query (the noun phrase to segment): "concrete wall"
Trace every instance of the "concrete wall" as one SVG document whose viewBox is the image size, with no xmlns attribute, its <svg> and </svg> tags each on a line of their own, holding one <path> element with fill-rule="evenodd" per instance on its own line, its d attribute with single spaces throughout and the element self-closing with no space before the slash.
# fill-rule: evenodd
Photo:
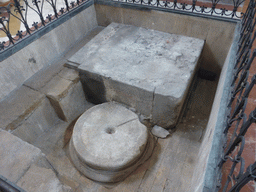
<svg viewBox="0 0 256 192">
<path fill-rule="evenodd" d="M 6 59 L 0 63 L 0 100 L 1 100 L 12 91 L 23 84 L 24 81 L 28 79 L 37 72 L 41 69 L 55 62 L 63 55 L 73 46 L 78 42 L 90 31 L 97 26 L 96 14 L 95 10 L 94 5 L 92 5 L 67 21 L 41 37 L 19 51 Z"/>
<path fill-rule="evenodd" d="M 223 127 L 225 127 L 227 114 L 227 109 L 228 97 L 230 92 L 230 88 L 233 71 L 233 67 L 235 63 L 235 58 L 237 45 L 239 34 L 239 24 L 236 28 L 235 36 L 234 40 L 224 64 L 219 81 L 214 101 L 208 123 L 201 146 L 199 152 L 197 161 L 197 165 L 193 174 L 191 192 L 199 192 L 203 191 L 208 192 L 218 191 L 214 188 L 216 188 L 217 181 L 220 175 L 220 170 L 218 167 L 221 157 L 223 153 L 223 146 L 225 139 L 223 132 Z"/>
<path fill-rule="evenodd" d="M 202 66 L 204 69 L 219 73 L 224 63 L 229 49 L 232 42 L 236 23 L 227 22 L 204 18 L 191 16 L 172 13 L 150 10 L 145 11 L 133 9 L 129 9 L 110 6 L 105 5 L 95 4 L 95 7 L 97 15 L 98 24 L 102 26 L 106 26 L 112 22 L 122 23 L 129 24 L 141 27 L 149 28 L 165 32 L 177 34 L 204 39 L 206 43 L 203 51 Z"/>
</svg>

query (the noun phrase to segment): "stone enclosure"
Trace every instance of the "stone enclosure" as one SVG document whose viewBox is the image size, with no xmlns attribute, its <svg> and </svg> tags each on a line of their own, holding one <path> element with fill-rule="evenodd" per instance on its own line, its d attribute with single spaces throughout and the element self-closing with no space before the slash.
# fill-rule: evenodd
<svg viewBox="0 0 256 192">
<path fill-rule="evenodd" d="M 1 126 L 0 136 L 2 140 L 0 148 L 0 165 L 6 165 L 5 169 L 0 169 L 1 174 L 27 191 L 87 191 L 128 191 L 185 191 L 189 188 L 195 165 L 197 155 L 208 119 L 211 103 L 214 97 L 216 82 L 204 81 L 199 81 L 195 98 L 201 98 L 193 103 L 186 114 L 185 120 L 177 124 L 200 63 L 202 49 L 206 50 L 204 40 L 156 31 L 149 29 L 122 24 L 112 23 L 82 48 L 73 57 L 69 57 L 67 64 L 78 67 L 76 70 L 61 67 L 50 67 L 41 74 L 37 74 L 23 84 L 23 81 L 31 77 L 32 73 L 21 79 L 16 79 L 22 86 L 7 97 L 3 97 L 9 92 L 5 90 L 0 103 L 1 110 L 0 114 Z M 104 186 L 85 177 L 82 170 L 77 170 L 81 164 L 77 165 L 70 140 L 76 120 L 81 114 L 94 106 L 109 101 L 115 101 L 123 104 L 140 115 L 144 116 L 153 125 L 158 125 L 165 128 L 170 128 L 177 126 L 177 130 L 166 139 L 157 139 L 155 146 L 151 145 L 154 154 L 148 160 L 141 158 L 138 164 L 144 163 L 134 169 L 119 180 L 125 180 L 110 190 Z M 93 12 L 91 23 L 89 30 L 81 31 L 82 35 L 98 25 Z M 21 51 L 26 61 L 33 56 L 28 56 Z M 48 60 L 43 62 L 36 59 L 38 64 L 50 62 Z M 61 48 L 68 47 L 68 43 L 63 41 L 67 46 L 58 46 Z M 40 178 L 33 175 L 44 175 Z M 17 153 L 16 148 L 22 149 Z M 7 63 L 13 61 L 9 58 Z M 42 57 L 45 61 L 48 57 Z M 44 66 L 40 66 L 35 72 Z"/>
</svg>

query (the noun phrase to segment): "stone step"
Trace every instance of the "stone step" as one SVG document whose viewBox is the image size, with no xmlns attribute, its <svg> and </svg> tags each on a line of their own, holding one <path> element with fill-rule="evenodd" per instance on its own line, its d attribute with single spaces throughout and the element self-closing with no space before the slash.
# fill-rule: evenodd
<svg viewBox="0 0 256 192">
<path fill-rule="evenodd" d="M 81 75 L 81 80 L 88 96 L 90 100 L 96 104 L 108 101 L 116 101 L 127 105 L 135 109 L 140 113 L 150 118 L 153 123 L 165 128 L 170 128 L 175 126 L 179 117 L 190 86 L 197 69 L 201 54 L 204 44 L 203 40 L 190 37 L 181 36 L 143 28 L 122 24 L 112 23 L 96 36 L 87 44 L 68 60 L 71 63 L 76 63 Z"/>
<path fill-rule="evenodd" d="M 42 79 L 41 83 L 30 84 L 33 88 L 24 85 L 22 86 L 0 102 L 0 128 L 11 131 L 15 135 L 32 144 L 35 144 L 39 138 L 51 131 L 52 128 L 59 123 L 60 119 L 61 119 L 69 123 L 66 126 L 70 123 L 86 110 L 94 105 L 86 101 L 82 86 L 79 80 L 79 74 L 74 70 L 62 66 L 58 73 L 54 74 L 49 81 L 46 81 L 44 77 L 44 73 L 40 73 L 37 79 L 37 83 Z M 44 72 L 47 73 L 48 69 Z"/>
<path fill-rule="evenodd" d="M 26 142 L 6 131 L 0 129 L 0 138 L 1 142 L 0 149 L 0 174 L 23 189 L 28 192 L 32 192 L 36 191 L 38 192 L 53 191 L 69 191 L 72 189 L 67 186 L 62 184 L 57 177 L 54 171 L 44 155 L 40 149 Z"/>
<path fill-rule="evenodd" d="M 81 82 L 79 80 L 79 76 L 78 72 L 72 69 L 66 68 L 63 69 L 63 70 L 58 73 L 58 75 L 54 76 L 46 85 L 39 90 L 41 92 L 45 94 L 50 101 L 55 110 L 59 117 L 61 119 L 68 122 L 71 122 L 85 111 L 91 107 L 94 106 L 86 100 L 82 86 Z"/>
</svg>

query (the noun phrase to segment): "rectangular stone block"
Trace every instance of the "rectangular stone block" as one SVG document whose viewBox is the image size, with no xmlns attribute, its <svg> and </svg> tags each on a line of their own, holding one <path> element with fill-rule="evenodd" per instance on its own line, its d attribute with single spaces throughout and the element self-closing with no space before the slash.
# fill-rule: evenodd
<svg viewBox="0 0 256 192">
<path fill-rule="evenodd" d="M 68 61 L 79 64 L 78 70 L 80 70 L 81 80 L 88 96 L 93 102 L 98 103 L 108 101 L 118 101 L 136 109 L 138 112 L 151 118 L 152 123 L 167 128 L 175 126 L 187 95 L 188 90 L 198 66 L 199 60 L 204 44 L 204 40 L 172 34 L 123 24 L 112 23 L 96 36 L 73 56 Z"/>
<path fill-rule="evenodd" d="M 65 121 L 70 122 L 72 121 L 93 105 L 91 103 L 87 102 L 84 93 L 81 83 L 79 79 L 78 73 L 72 69 L 63 69 L 59 74 L 52 78 L 52 80 L 47 83 L 40 91 L 46 94 L 59 117 L 60 118 Z"/>
</svg>

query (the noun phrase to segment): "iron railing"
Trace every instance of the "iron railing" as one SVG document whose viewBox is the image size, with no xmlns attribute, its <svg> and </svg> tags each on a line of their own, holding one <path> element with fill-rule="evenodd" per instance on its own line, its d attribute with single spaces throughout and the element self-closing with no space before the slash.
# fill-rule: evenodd
<svg viewBox="0 0 256 192">
<path fill-rule="evenodd" d="M 3 50 L 19 41 L 25 37 L 37 31 L 46 26 L 50 23 L 56 21 L 67 13 L 71 11 L 76 7 L 85 3 L 90 0 L 78 0 L 74 1 L 66 0 L 11 0 L 11 3 L 4 7 L 0 7 L 0 51 L 4 51 Z M 18 30 L 12 29 L 18 26 L 20 26 Z"/>
<path fill-rule="evenodd" d="M 74 8 L 90 0 L 18 0 L 11 0 L 11 3 L 5 7 L 0 7 L 0 53 L 4 50 L 24 38 L 53 22 L 57 21 L 61 17 Z M 195 13 L 199 15 L 208 15 L 218 17 L 233 19 L 238 19 L 244 15 L 237 9 L 239 9 L 244 0 L 211 0 L 209 3 L 209 0 L 178 0 L 168 0 L 164 1 L 158 0 L 107 0 L 113 2 L 144 7 L 151 8 L 155 8 L 178 11 L 185 13 Z M 16 28 L 11 25 L 21 26 L 17 29 L 13 28 Z M 229 4 L 224 1 L 230 1 Z"/>
<path fill-rule="evenodd" d="M 250 103 L 248 104 L 248 99 L 253 98 L 255 99 L 255 95 L 252 94 L 256 87 L 256 74 L 251 70 L 255 69 L 256 61 L 256 49 L 253 49 L 253 44 L 255 43 L 256 33 L 255 29 L 256 21 L 255 15 L 256 11 L 256 1 L 251 0 L 243 19 L 241 22 L 240 37 L 238 42 L 236 62 L 234 66 L 234 73 L 231 85 L 231 90 L 229 102 L 227 107 L 229 114 L 227 117 L 227 123 L 224 132 L 227 138 L 227 142 L 224 147 L 225 148 L 223 157 L 218 166 L 230 171 L 227 176 L 222 178 L 222 185 L 221 190 L 233 192 L 241 190 L 248 182 L 256 179 L 256 167 L 255 154 L 253 154 L 252 161 L 248 163 L 248 158 L 244 158 L 243 155 L 244 150 L 248 145 L 248 140 L 251 129 L 255 129 L 256 117 L 256 107 Z M 253 138 L 255 140 L 255 134 Z M 247 169 L 245 170 L 246 165 Z"/>
<path fill-rule="evenodd" d="M 244 0 L 232 0 L 234 1 L 226 0 L 228 1 L 222 0 L 169 0 L 163 1 L 159 0 L 112 0 L 110 1 L 129 4 L 140 5 L 146 5 L 146 6 L 162 8 L 170 10 L 175 10 L 184 12 L 188 12 L 195 13 L 203 15 L 208 15 L 224 17 L 231 18 L 239 18 L 243 17 L 240 11 L 238 15 L 238 8 L 243 4 Z"/>
</svg>

